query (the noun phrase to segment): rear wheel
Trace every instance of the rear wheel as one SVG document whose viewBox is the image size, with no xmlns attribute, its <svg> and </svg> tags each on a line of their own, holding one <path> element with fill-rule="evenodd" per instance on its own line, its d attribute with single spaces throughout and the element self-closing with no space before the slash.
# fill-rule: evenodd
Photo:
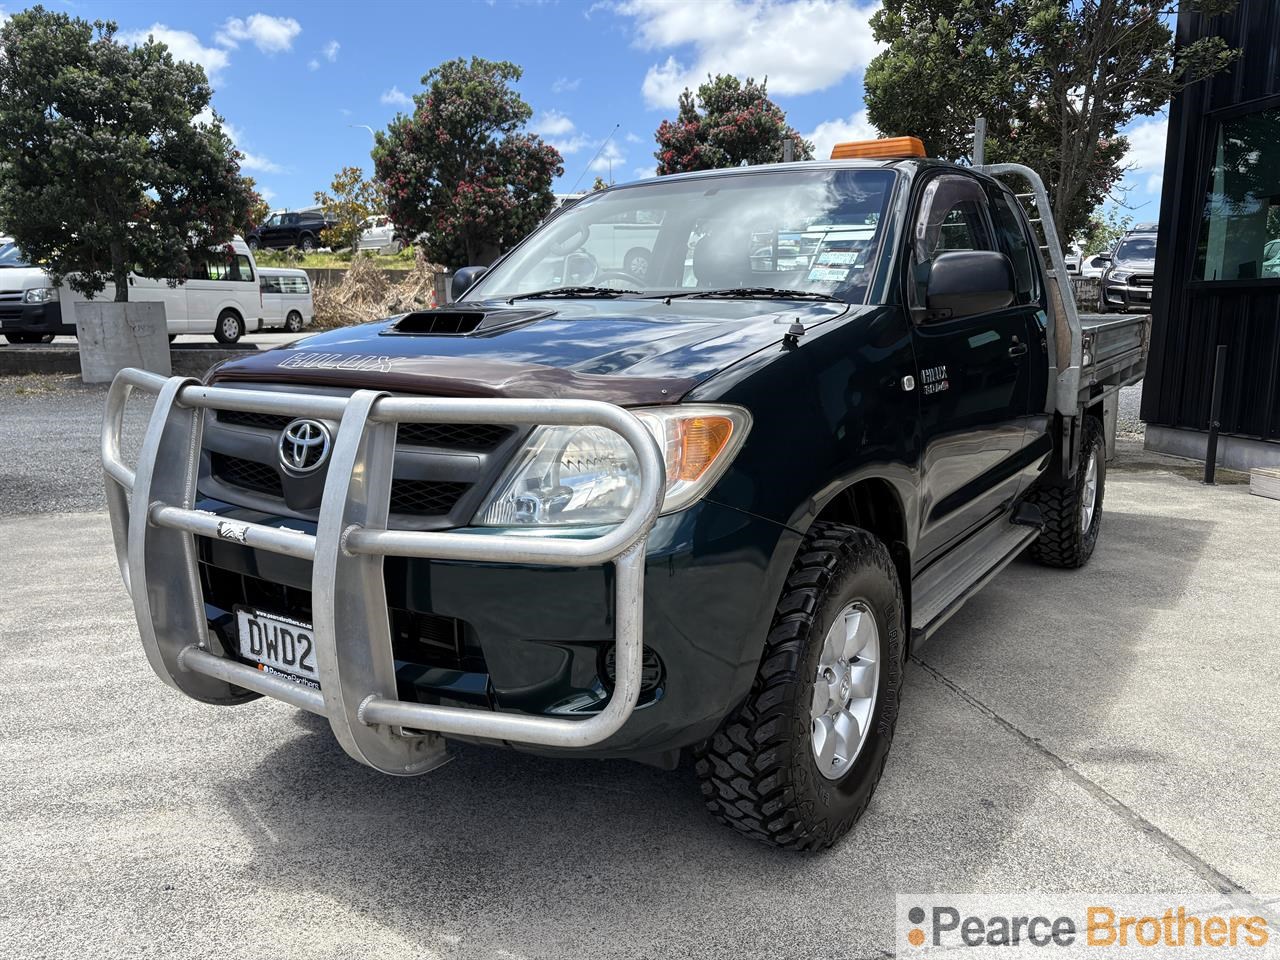
<svg viewBox="0 0 1280 960">
<path fill-rule="evenodd" d="M 244 326 L 240 317 L 232 311 L 228 310 L 220 314 L 215 325 L 214 335 L 216 340 L 221 343 L 228 344 L 236 343 L 242 336 L 244 332 Z"/>
<path fill-rule="evenodd" d="M 897 573 L 885 545 L 863 529 L 822 522 L 811 529 L 791 569 L 773 619 L 758 673 L 747 699 L 696 752 L 697 770 L 707 808 L 719 820 L 758 840 L 789 849 L 822 849 L 839 840 L 863 813 L 882 774 L 896 724 L 903 672 L 905 629 L 903 600 Z"/>
<path fill-rule="evenodd" d="M 1096 418 L 1088 415 L 1084 421 L 1080 460 L 1076 474 L 1068 483 L 1039 488 L 1029 500 L 1040 509 L 1045 525 L 1040 536 L 1031 544 L 1031 554 L 1039 563 L 1060 568 L 1078 568 L 1088 562 L 1094 550 L 1101 526 L 1106 472 L 1105 447 L 1102 423 Z"/>
<path fill-rule="evenodd" d="M 252 251 L 256 251 L 260 248 L 258 238 L 251 238 L 247 240 L 247 244 L 248 248 Z"/>
<path fill-rule="evenodd" d="M 297 311 L 292 311 L 286 316 L 285 326 L 285 330 L 290 333 L 297 333 L 302 331 L 304 326 L 302 315 Z"/>
<path fill-rule="evenodd" d="M 300 250 L 305 253 L 311 252 L 316 248 L 315 238 L 309 235 L 304 235 L 300 240 L 298 245 Z"/>
</svg>

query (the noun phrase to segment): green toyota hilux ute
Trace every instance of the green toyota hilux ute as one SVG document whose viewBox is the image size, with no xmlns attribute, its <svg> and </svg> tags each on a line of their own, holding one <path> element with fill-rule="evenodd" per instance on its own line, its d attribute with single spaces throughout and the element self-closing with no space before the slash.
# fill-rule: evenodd
<svg viewBox="0 0 1280 960">
<path fill-rule="evenodd" d="M 746 834 L 787 848 L 818 849 L 841 838 L 867 806 L 891 748 L 908 654 L 1022 550 L 1052 568 L 1086 564 L 1102 529 L 1108 427 L 1119 387 L 1142 376 L 1147 320 L 1135 317 L 1083 323 L 1056 280 L 1065 275 L 1041 181 L 1024 167 L 961 167 L 878 146 L 879 156 L 677 175 L 603 190 L 560 212 L 491 266 L 458 271 L 453 304 L 325 333 L 218 365 L 202 382 L 124 370 L 109 393 L 102 454 L 118 556 L 151 667 L 186 696 L 225 706 L 268 696 L 324 716 L 351 757 L 392 775 L 424 774 L 448 760 L 448 741 L 468 741 L 572 758 L 628 758 L 672 768 L 691 755 L 710 812 Z M 131 390 L 156 394 L 137 460 L 121 456 L 121 415 Z"/>
</svg>

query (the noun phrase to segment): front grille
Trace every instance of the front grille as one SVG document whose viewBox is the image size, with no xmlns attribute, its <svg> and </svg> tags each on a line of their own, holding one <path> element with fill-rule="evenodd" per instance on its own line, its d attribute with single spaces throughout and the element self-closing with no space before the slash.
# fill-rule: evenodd
<svg viewBox="0 0 1280 960">
<path fill-rule="evenodd" d="M 511 436 L 513 429 L 507 426 L 482 424 L 403 423 L 398 426 L 397 440 L 400 445 L 455 449 L 481 452 L 494 449 Z M 281 431 L 293 418 L 286 416 L 227 410 L 218 412 L 219 423 L 276 431 Z"/>
<path fill-rule="evenodd" d="M 391 485 L 390 512 L 419 516 L 440 516 L 448 513 L 471 486 L 466 483 L 409 479 L 395 479 Z M 212 475 L 222 483 L 277 498 L 284 498 L 283 480 L 273 467 L 251 460 L 215 452 L 210 454 L 210 466 Z"/>
<path fill-rule="evenodd" d="M 218 421 L 222 423 L 279 431 L 284 429 L 293 418 L 285 416 L 241 411 L 223 410 L 217 414 Z"/>
<path fill-rule="evenodd" d="M 397 441 L 402 445 L 486 451 L 496 448 L 512 434 L 512 428 L 499 425 L 483 424 L 403 423 L 398 426 Z"/>
<path fill-rule="evenodd" d="M 1143 287 L 1151 287 L 1153 284 L 1153 277 L 1149 276 L 1133 276 L 1131 279 L 1131 283 L 1136 286 Z"/>
<path fill-rule="evenodd" d="M 284 494 L 281 478 L 275 469 L 269 465 L 246 459 L 214 452 L 210 454 L 210 465 L 212 474 L 223 483 L 282 499 Z"/>
<path fill-rule="evenodd" d="M 390 512 L 396 513 L 431 516 L 448 514 L 471 485 L 465 483 L 408 479 L 397 479 L 392 482 L 390 501 Z"/>
</svg>

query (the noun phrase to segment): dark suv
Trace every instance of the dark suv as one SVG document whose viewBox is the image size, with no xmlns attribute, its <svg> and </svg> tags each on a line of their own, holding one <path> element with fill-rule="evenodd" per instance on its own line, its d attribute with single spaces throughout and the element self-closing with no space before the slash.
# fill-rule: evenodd
<svg viewBox="0 0 1280 960">
<path fill-rule="evenodd" d="M 304 251 L 311 251 L 321 244 L 320 236 L 323 231 L 336 225 L 336 221 L 326 217 L 321 210 L 274 213 L 245 237 L 250 249 L 295 247 Z"/>
</svg>

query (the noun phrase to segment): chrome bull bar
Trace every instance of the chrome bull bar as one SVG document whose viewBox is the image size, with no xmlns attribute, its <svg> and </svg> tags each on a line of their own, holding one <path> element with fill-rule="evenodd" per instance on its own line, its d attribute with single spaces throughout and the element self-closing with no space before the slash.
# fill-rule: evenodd
<svg viewBox="0 0 1280 960">
<path fill-rule="evenodd" d="M 354 758 L 383 772 L 400 775 L 423 773 L 446 760 L 442 734 L 569 748 L 595 745 L 620 729 L 636 707 L 642 672 L 642 618 L 645 541 L 659 511 L 665 487 L 665 467 L 655 439 L 636 417 L 614 404 L 584 400 L 405 398 L 367 389 L 340 397 L 204 386 L 197 381 L 127 369 L 118 373 L 108 393 L 101 442 L 107 500 L 118 563 L 131 598 L 148 662 L 164 682 L 195 699 L 216 704 L 240 703 L 245 689 L 326 716 L 339 743 Z M 577 721 L 398 700 L 382 565 L 385 556 L 500 563 L 576 566 L 615 564 L 615 681 L 612 695 L 599 713 Z M 397 424 L 410 422 L 593 425 L 616 431 L 635 452 L 641 475 L 635 504 L 624 520 L 604 534 L 580 538 L 504 534 L 482 535 L 387 529 Z M 211 408 L 338 421 L 315 534 L 229 519 L 194 509 L 204 416 Z M 207 624 L 197 562 L 196 536 L 232 542 L 312 562 L 313 629 L 320 691 L 230 659 Z M 124 408 L 134 389 L 157 396 L 134 469 L 124 463 L 120 447 Z"/>
</svg>

